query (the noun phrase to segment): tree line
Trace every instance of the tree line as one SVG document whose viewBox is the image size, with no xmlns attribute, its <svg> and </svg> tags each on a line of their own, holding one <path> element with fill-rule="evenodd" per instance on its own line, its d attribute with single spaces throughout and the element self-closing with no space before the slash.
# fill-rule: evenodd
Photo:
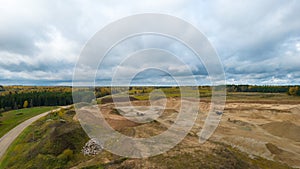
<svg viewBox="0 0 300 169">
<path fill-rule="evenodd" d="M 72 94 L 72 92 L 32 92 L 30 93 L 12 93 L 2 96 L 0 96 L 0 111 L 6 111 L 14 109 L 18 109 L 23 108 L 41 106 L 59 106 L 68 105 L 73 103 Z"/>
<path fill-rule="evenodd" d="M 266 86 L 268 85 L 262 86 L 244 85 L 227 85 L 226 87 L 228 92 L 253 92 L 270 93 L 287 93 L 288 95 L 299 96 L 300 96 L 300 87 L 298 86 Z"/>
<path fill-rule="evenodd" d="M 287 93 L 289 89 L 289 86 L 262 86 L 244 85 L 227 85 L 227 91 L 230 92 L 254 92 L 271 93 Z"/>
</svg>

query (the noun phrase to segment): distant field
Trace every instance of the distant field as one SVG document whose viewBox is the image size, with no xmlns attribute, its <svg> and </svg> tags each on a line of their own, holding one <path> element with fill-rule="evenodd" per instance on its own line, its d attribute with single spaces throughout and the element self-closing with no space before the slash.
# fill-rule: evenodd
<svg viewBox="0 0 300 169">
<path fill-rule="evenodd" d="M 270 102 L 274 103 L 275 102 L 285 104 L 293 104 L 300 103 L 300 97 L 298 96 L 294 96 L 288 95 L 284 93 L 265 93 L 247 92 L 228 92 L 226 98 L 228 103 L 229 102 L 251 102 L 251 103 L 255 102 L 259 102 L 259 103 L 263 102 L 267 103 Z"/>
<path fill-rule="evenodd" d="M 286 93 L 280 93 L 248 92 L 228 92 L 227 90 L 226 97 L 226 102 L 247 102 L 251 103 L 255 102 L 264 103 L 272 103 L 293 104 L 300 104 L 300 96 L 289 95 Z M 152 99 L 157 98 L 168 97 L 166 98 L 175 97 L 181 97 L 180 88 L 176 87 L 133 87 L 127 93 L 119 94 L 115 94 L 115 98 L 119 98 L 119 100 L 127 100 L 121 98 L 125 97 L 129 94 L 131 101 L 136 100 L 149 100 L 151 94 Z M 185 90 L 185 96 L 190 97 L 196 97 L 195 92 L 198 92 L 200 97 L 201 101 L 206 102 L 210 102 L 212 94 L 211 87 L 204 87 L 194 88 L 190 87 Z M 108 95 L 103 103 L 112 102 L 112 100 Z M 164 93 L 159 93 L 159 91 L 162 92 Z"/>
<path fill-rule="evenodd" d="M 57 107 L 33 107 L 35 108 L 31 108 L 21 109 L 15 110 L 2 113 L 2 115 L 0 118 L 0 137 L 1 137 L 7 133 L 10 130 L 19 124 L 28 119 L 42 113 L 56 108 Z"/>
<path fill-rule="evenodd" d="M 181 97 L 181 94 L 183 94 L 187 97 L 193 97 L 197 96 L 206 97 L 210 97 L 211 95 L 211 90 L 207 88 L 202 88 L 198 89 L 193 87 L 183 87 L 182 91 L 181 90 L 180 88 L 176 87 L 172 87 L 160 88 L 156 89 L 149 87 L 145 87 L 141 89 L 134 89 L 129 91 L 129 94 L 135 98 L 139 100 L 148 100 L 149 98 L 149 94 L 154 91 L 155 90 L 157 90 L 163 92 L 163 94 L 161 93 L 154 92 L 154 94 L 152 93 L 152 97 L 168 97 L 166 98 L 173 97 Z M 200 94 L 196 94 L 197 91 Z M 179 93 L 181 92 L 183 92 L 184 93 Z"/>
</svg>

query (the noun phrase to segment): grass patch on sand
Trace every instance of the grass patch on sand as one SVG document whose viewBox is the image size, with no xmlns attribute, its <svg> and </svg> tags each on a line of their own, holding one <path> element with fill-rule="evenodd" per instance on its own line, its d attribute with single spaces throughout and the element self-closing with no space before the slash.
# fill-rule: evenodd
<svg viewBox="0 0 300 169">
<path fill-rule="evenodd" d="M 48 111 L 57 108 L 55 107 L 36 107 L 32 108 L 28 108 L 15 110 L 2 113 L 2 115 L 0 118 L 0 137 L 1 137 L 7 133 L 9 131 L 15 127 L 19 124 L 35 116 Z"/>
</svg>

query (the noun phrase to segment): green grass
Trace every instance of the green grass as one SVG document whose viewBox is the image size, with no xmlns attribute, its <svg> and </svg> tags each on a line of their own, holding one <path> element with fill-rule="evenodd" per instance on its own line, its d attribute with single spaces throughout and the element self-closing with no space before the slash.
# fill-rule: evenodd
<svg viewBox="0 0 300 169">
<path fill-rule="evenodd" d="M 31 130 L 30 126 L 29 128 L 26 128 L 17 138 L 10 146 L 6 152 L 0 160 L 0 169 L 4 169 L 6 167 L 9 160 L 8 159 L 8 155 L 11 155 L 13 159 L 15 155 L 12 154 L 12 152 L 17 146 L 20 141 L 21 143 L 23 139 L 24 140 L 26 136 L 30 134 Z"/>
<path fill-rule="evenodd" d="M 90 159 L 90 157 L 86 157 L 81 153 L 81 149 L 83 146 L 89 139 L 78 122 L 73 122 L 73 117 L 75 114 L 75 110 L 68 110 L 61 114 L 55 112 L 51 113 L 35 122 L 25 129 L 17 138 L 8 149 L 4 155 L 0 160 L 0 169 L 15 168 L 41 168 L 45 169 L 60 168 L 69 168 L 76 165 L 81 162 Z"/>
<path fill-rule="evenodd" d="M 103 165 L 96 165 L 92 166 L 84 167 L 81 169 L 103 169 L 104 168 Z"/>
<path fill-rule="evenodd" d="M 33 107 L 35 108 L 30 108 L 15 110 L 2 113 L 2 117 L 0 117 L 0 137 L 1 137 L 7 133 L 9 131 L 15 127 L 19 124 L 25 121 L 30 118 L 45 112 L 57 108 L 55 107 Z"/>
</svg>

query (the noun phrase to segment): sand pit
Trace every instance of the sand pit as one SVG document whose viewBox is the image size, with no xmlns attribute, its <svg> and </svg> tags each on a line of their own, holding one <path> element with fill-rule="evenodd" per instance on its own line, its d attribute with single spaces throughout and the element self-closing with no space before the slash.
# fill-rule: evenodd
<svg viewBox="0 0 300 169">
<path fill-rule="evenodd" d="M 300 168 L 300 153 L 300 105 L 265 103 L 227 103 L 220 124 L 210 140 L 229 145 L 236 148 L 252 157 L 259 157 L 287 164 L 291 166 Z M 112 103 L 108 103 L 100 105 L 101 112 L 108 124 L 119 132 L 128 136 L 138 138 L 146 138 L 158 135 L 167 130 L 172 125 L 178 116 L 181 103 L 179 99 L 167 99 L 166 107 L 162 110 L 162 101 L 158 100 L 153 102 L 153 104 L 148 101 L 131 101 L 134 108 L 128 107 L 126 103 L 118 102 L 118 106 Z M 189 145 L 198 145 L 191 148 L 193 149 L 199 145 L 197 133 L 201 131 L 204 122 L 209 111 L 210 103 L 200 102 L 198 118 L 188 136 L 192 138 L 193 142 L 189 142 Z M 156 106 L 149 108 L 152 105 Z"/>
<path fill-rule="evenodd" d="M 121 115 L 131 121 L 133 121 L 139 123 L 145 123 L 150 122 L 157 119 L 163 113 L 164 109 L 164 107 L 156 106 L 150 106 L 152 107 L 146 106 L 126 106 L 122 107 L 118 107 L 117 109 L 114 109 Z"/>
<path fill-rule="evenodd" d="M 262 125 L 263 130 L 264 129 L 273 135 L 280 137 L 287 138 L 295 141 L 300 142 L 300 126 L 297 125 L 293 123 L 286 121 L 282 122 L 273 122 Z"/>
</svg>

